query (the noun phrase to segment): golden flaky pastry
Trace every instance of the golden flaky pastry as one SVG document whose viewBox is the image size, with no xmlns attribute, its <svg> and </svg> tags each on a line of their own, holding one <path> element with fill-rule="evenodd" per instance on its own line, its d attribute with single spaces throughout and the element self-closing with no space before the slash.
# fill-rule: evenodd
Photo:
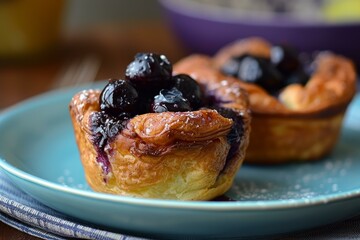
<svg viewBox="0 0 360 240">
<path fill-rule="evenodd" d="M 216 110 L 203 108 L 196 111 L 178 112 L 147 113 L 134 116 L 124 123 L 121 130 L 101 148 L 95 143 L 98 130 L 95 121 L 100 110 L 99 101 L 100 90 L 85 90 L 75 95 L 70 104 L 70 111 L 81 159 L 86 175 L 87 182 L 95 191 L 129 196 L 149 198 L 189 200 L 209 200 L 225 193 L 231 186 L 236 173 L 243 161 L 248 143 L 250 128 L 250 119 L 247 95 L 242 89 L 235 87 L 228 95 L 228 103 L 216 105 L 223 108 L 228 107 L 236 116 L 237 122 L 236 129 L 234 127 L 236 120 L 222 116 Z M 219 81 L 209 83 L 212 98 L 229 91 Z M 229 134 L 241 127 L 238 144 L 230 145 Z"/>
<path fill-rule="evenodd" d="M 318 159 L 329 153 L 337 141 L 345 111 L 356 91 L 356 72 L 351 61 L 341 56 L 328 52 L 321 52 L 314 60 L 315 70 L 306 85 L 291 84 L 282 89 L 278 97 L 274 97 L 261 87 L 255 84 L 247 83 L 235 78 L 221 75 L 230 87 L 235 84 L 239 85 L 248 92 L 252 117 L 250 141 L 245 160 L 248 163 L 265 163 L 269 164 L 293 161 L 304 161 Z M 194 55 L 180 61 L 175 67 L 175 71 L 187 73 L 197 80 L 201 79 L 202 82 L 211 81 L 212 75 L 216 74 L 220 75 L 220 69 L 231 57 L 246 54 L 269 58 L 270 54 L 271 44 L 260 38 L 251 38 L 232 43 L 224 47 L 212 58 L 202 55 Z"/>
</svg>

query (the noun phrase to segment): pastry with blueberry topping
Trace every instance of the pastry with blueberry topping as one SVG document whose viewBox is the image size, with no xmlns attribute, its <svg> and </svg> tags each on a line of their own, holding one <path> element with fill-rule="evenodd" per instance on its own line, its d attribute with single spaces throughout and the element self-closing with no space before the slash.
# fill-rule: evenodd
<svg viewBox="0 0 360 240">
<path fill-rule="evenodd" d="M 341 128 L 342 121 L 347 107 L 356 92 L 356 73 L 353 63 L 348 59 L 328 51 L 319 52 L 311 59 L 303 60 L 301 55 L 289 45 L 272 45 L 261 37 L 240 40 L 223 47 L 212 57 L 201 55 L 194 55 L 184 59 L 174 66 L 174 71 L 188 74 L 196 80 L 205 82 L 215 73 L 227 75 L 223 78 L 230 85 L 239 85 L 248 92 L 252 116 L 250 141 L 246 156 L 245 162 L 268 164 L 317 160 L 330 153 L 337 141 Z"/>
<path fill-rule="evenodd" d="M 102 90 L 84 90 L 76 94 L 70 102 L 70 112 L 76 139 L 87 181 L 94 191 L 145 198 L 188 200 L 209 200 L 225 193 L 231 186 L 234 178 L 243 161 L 248 143 L 250 128 L 250 117 L 247 93 L 238 85 L 230 89 L 222 81 L 223 76 L 216 73 L 212 82 L 199 82 L 188 75 L 180 73 L 174 74 L 171 63 L 165 56 L 152 53 L 139 53 L 128 66 L 123 79 L 111 79 Z"/>
</svg>

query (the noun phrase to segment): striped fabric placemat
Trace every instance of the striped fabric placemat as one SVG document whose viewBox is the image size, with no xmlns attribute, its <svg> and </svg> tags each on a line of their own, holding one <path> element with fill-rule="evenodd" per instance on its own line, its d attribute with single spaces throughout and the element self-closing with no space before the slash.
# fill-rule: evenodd
<svg viewBox="0 0 360 240">
<path fill-rule="evenodd" d="M 0 169 L 0 221 L 1 221 L 19 230 L 43 239 L 52 239 L 56 240 L 73 238 L 78 239 L 121 240 L 139 240 L 144 238 L 134 237 L 104 230 L 95 226 L 88 225 L 56 211 L 42 204 L 17 188 Z M 10 235 L 8 239 L 12 239 Z"/>
</svg>

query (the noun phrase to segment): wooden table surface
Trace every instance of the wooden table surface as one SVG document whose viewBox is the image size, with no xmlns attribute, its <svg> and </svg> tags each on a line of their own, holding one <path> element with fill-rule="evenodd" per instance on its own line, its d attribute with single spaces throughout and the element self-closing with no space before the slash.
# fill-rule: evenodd
<svg viewBox="0 0 360 240">
<path fill-rule="evenodd" d="M 92 28 L 74 33 L 70 33 L 64 36 L 60 47 L 54 54 L 48 57 L 9 63 L 5 62 L 0 62 L 0 109 L 16 104 L 16 103 L 51 89 L 54 82 L 62 71 L 73 62 L 79 61 L 88 56 L 94 56 L 100 60 L 101 64 L 96 79 L 100 80 L 112 78 L 119 78 L 123 77 L 125 68 L 137 52 L 152 52 L 163 53 L 168 57 L 170 61 L 175 62 L 186 55 L 186 52 L 169 28 L 165 23 L 157 22 L 144 23 L 131 22 L 133 23 L 101 26 L 95 26 Z M 0 222 L 0 240 L 10 239 L 15 240 L 26 239 L 33 240 L 38 238 L 28 235 L 4 224 Z"/>
</svg>

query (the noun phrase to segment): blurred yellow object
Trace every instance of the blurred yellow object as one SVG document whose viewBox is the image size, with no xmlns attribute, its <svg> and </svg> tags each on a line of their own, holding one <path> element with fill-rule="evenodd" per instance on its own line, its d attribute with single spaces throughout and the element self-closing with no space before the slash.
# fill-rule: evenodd
<svg viewBox="0 0 360 240">
<path fill-rule="evenodd" d="M 26 57 L 43 54 L 55 46 L 58 41 L 61 30 L 62 20 L 62 16 L 64 5 L 64 0 L 5 0 L 0 2 L 0 59 L 10 59 Z"/>
<path fill-rule="evenodd" d="M 328 0 L 324 6 L 324 15 L 327 20 L 332 21 L 342 21 L 340 22 L 349 21 L 360 21 L 360 0 Z"/>
</svg>

